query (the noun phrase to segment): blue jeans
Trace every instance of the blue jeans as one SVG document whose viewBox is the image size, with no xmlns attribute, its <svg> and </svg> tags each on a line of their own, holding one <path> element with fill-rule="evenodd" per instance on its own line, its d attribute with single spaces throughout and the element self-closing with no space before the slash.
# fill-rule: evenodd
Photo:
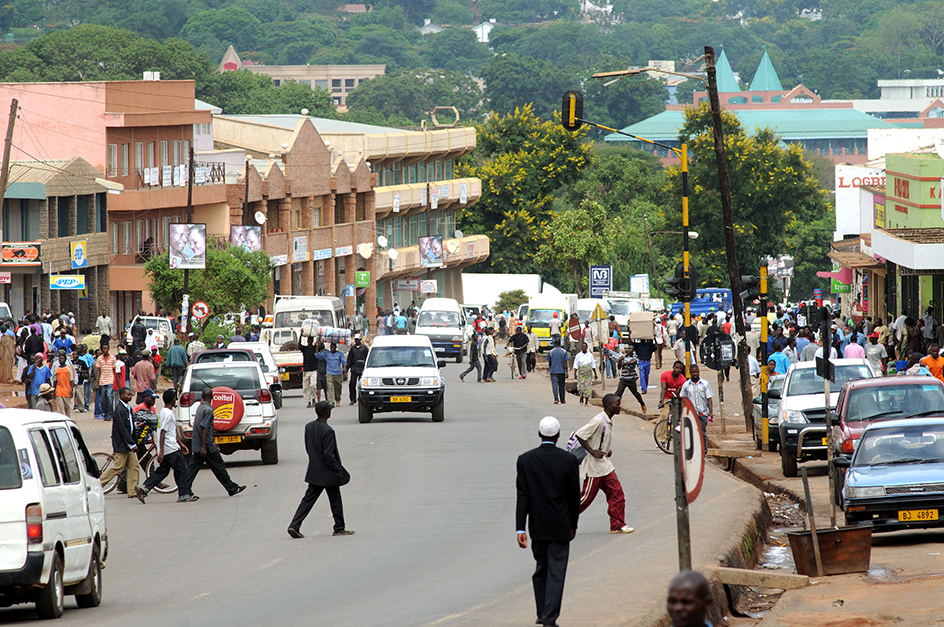
<svg viewBox="0 0 944 627">
<path fill-rule="evenodd" d="M 605 361 L 606 376 L 609 378 L 618 378 L 617 362 L 615 358 L 610 357 L 606 357 L 604 361 Z"/>
<path fill-rule="evenodd" d="M 650 371 L 651 361 L 638 361 L 638 369 L 641 393 L 646 394 L 648 387 L 648 382 Z"/>
<path fill-rule="evenodd" d="M 85 404 L 84 409 L 88 411 L 91 397 L 91 380 L 87 380 L 83 383 L 84 393 L 84 402 Z"/>
<path fill-rule="evenodd" d="M 552 373 L 550 375 L 554 400 L 557 401 L 566 402 L 565 391 L 565 374 L 563 373 L 556 374 Z"/>
<path fill-rule="evenodd" d="M 106 419 L 112 419 L 114 412 L 114 391 L 111 385 L 100 386 L 96 398 L 96 411 L 97 415 L 101 415 Z"/>
</svg>

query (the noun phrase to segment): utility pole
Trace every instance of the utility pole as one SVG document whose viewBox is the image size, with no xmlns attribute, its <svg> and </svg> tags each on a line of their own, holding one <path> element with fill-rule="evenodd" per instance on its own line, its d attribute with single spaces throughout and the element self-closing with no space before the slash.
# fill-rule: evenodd
<svg viewBox="0 0 944 627">
<path fill-rule="evenodd" d="M 768 285 L 768 268 L 765 260 L 759 267 L 760 302 L 761 330 L 760 342 L 762 363 L 760 364 L 761 370 L 760 380 L 761 384 L 762 414 L 762 442 L 765 450 L 769 451 L 769 399 L 768 395 L 769 379 L 767 366 L 768 354 L 768 328 L 767 307 Z"/>
<path fill-rule="evenodd" d="M 741 285 L 737 259 L 734 229 L 733 210 L 731 205 L 730 182 L 724 148 L 720 103 L 718 91 L 714 51 L 711 46 L 705 46 L 705 53 L 708 88 L 721 199 L 728 273 L 730 278 L 732 294 L 736 295 L 741 293 Z M 740 383 L 742 403 L 742 411 L 746 414 L 753 411 L 753 406 L 748 364 L 746 357 L 748 350 L 743 312 L 743 304 L 739 298 L 732 298 L 736 332 L 739 337 L 737 359 L 740 376 Z"/>
<path fill-rule="evenodd" d="M 187 166 L 188 174 L 188 192 L 186 214 L 186 223 L 191 224 L 193 220 L 193 210 L 194 154 L 192 143 L 189 150 Z M 189 268 L 184 268 L 184 281 L 181 314 L 181 333 L 183 341 L 186 341 L 189 315 Z"/>
<path fill-rule="evenodd" d="M 2 207 L 9 174 L 10 160 L 11 149 L 16 117 L 18 109 L 18 99 L 13 99 L 11 103 L 11 107 L 7 130 L 4 145 L 2 161 L 2 165 L 0 165 L 0 207 Z M 0 231 L 0 241 L 2 241 L 2 231 Z"/>
<path fill-rule="evenodd" d="M 244 226 L 251 224 L 250 205 L 248 200 L 249 190 L 249 177 L 250 159 L 247 157 L 245 165 L 245 180 L 242 222 Z"/>
</svg>

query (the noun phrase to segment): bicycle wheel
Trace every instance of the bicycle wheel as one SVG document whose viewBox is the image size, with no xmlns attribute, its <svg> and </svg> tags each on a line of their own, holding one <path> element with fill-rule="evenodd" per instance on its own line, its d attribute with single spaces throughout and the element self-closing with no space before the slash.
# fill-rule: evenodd
<svg viewBox="0 0 944 627">
<path fill-rule="evenodd" d="M 672 454 L 673 452 L 672 446 L 673 442 L 671 428 L 671 424 L 669 419 L 662 419 L 656 423 L 653 433 L 654 440 L 660 450 L 667 454 Z"/>
<path fill-rule="evenodd" d="M 93 457 L 98 465 L 99 469 L 102 474 L 114 463 L 114 459 L 112 455 L 104 452 L 98 452 L 93 454 Z M 102 486 L 104 494 L 108 494 L 116 488 L 119 478 L 116 474 L 112 479 Z"/>
<path fill-rule="evenodd" d="M 169 475 L 153 488 L 156 492 L 164 494 L 175 492 L 177 491 L 177 487 L 172 471 Z M 145 479 L 155 472 L 159 465 L 156 456 L 152 456 L 146 465 L 144 471 L 144 477 Z"/>
</svg>

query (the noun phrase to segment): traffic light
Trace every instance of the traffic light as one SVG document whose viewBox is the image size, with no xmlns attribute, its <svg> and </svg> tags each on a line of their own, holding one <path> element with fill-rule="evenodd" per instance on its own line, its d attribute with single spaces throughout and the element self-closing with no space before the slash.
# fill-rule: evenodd
<svg viewBox="0 0 944 627">
<path fill-rule="evenodd" d="M 579 129 L 583 123 L 582 119 L 583 115 L 583 96 L 581 92 L 574 90 L 569 90 L 563 95 L 562 106 L 562 124 L 565 129 L 569 131 L 574 131 Z"/>
<path fill-rule="evenodd" d="M 752 301 L 760 297 L 760 293 L 759 289 L 760 285 L 760 280 L 758 277 L 751 275 L 742 275 L 740 278 L 743 290 L 740 294 L 742 301 Z"/>
<path fill-rule="evenodd" d="M 680 261 L 676 266 L 674 275 L 666 278 L 664 281 L 668 286 L 665 290 L 666 294 L 677 299 L 680 302 L 691 302 L 694 298 L 696 290 L 695 286 L 697 282 L 694 266 L 689 264 L 689 278 L 684 278 L 684 266 Z"/>
</svg>

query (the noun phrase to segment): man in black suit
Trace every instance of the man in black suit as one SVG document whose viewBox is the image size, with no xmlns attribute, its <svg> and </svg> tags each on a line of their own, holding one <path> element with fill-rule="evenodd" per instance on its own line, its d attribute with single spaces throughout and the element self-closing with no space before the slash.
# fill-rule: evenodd
<svg viewBox="0 0 944 627">
<path fill-rule="evenodd" d="M 539 426 L 540 446 L 519 456 L 517 463 L 517 503 L 516 512 L 517 540 L 520 548 L 527 548 L 526 519 L 532 542 L 532 550 L 537 569 L 532 577 L 537 613 L 537 624 L 555 626 L 560 613 L 569 552 L 569 543 L 575 536 L 578 522 L 580 486 L 578 461 L 574 455 L 556 447 L 561 427 L 556 418 L 548 416 L 541 420 Z"/>
<path fill-rule="evenodd" d="M 145 503 L 144 495 L 138 488 L 140 469 L 137 453 L 137 446 L 133 436 L 134 426 L 130 402 L 134 393 L 127 386 L 119 389 L 119 402 L 115 409 L 111 434 L 114 456 L 114 463 L 101 474 L 100 481 L 103 486 L 127 467 L 127 490 L 128 498 L 137 498 L 141 503 Z"/>
<path fill-rule="evenodd" d="M 342 536 L 353 535 L 354 531 L 345 528 L 340 488 L 351 480 L 347 470 L 342 466 L 337 447 L 335 432 L 327 423 L 333 407 L 333 402 L 320 401 L 315 404 L 317 419 L 308 423 L 305 428 L 305 444 L 309 462 L 305 477 L 308 487 L 287 530 L 291 538 L 302 538 L 300 527 L 323 490 L 327 492 L 334 521 L 334 536 Z"/>
</svg>

